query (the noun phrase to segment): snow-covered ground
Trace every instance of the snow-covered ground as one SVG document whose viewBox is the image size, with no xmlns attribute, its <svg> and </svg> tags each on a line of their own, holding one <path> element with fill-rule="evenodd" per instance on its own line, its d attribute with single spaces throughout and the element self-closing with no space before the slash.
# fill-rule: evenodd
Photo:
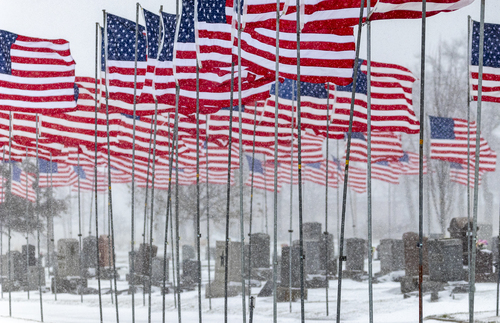
<svg viewBox="0 0 500 323">
<path fill-rule="evenodd" d="M 44 322 L 62 323 L 99 322 L 99 304 L 97 295 L 84 295 L 83 304 L 79 295 L 57 294 L 57 301 L 52 293 L 43 293 L 43 308 Z M 418 322 L 418 298 L 415 294 L 405 299 L 400 290 L 400 284 L 387 280 L 373 285 L 374 299 L 374 322 Z M 439 293 L 439 301 L 430 302 L 430 295 L 424 296 L 424 316 L 427 317 L 426 322 L 439 322 L 432 317 L 453 322 L 468 322 L 468 294 L 451 294 L 449 289 Z M 344 279 L 342 285 L 341 322 L 368 322 L 368 283 Z M 26 292 L 12 292 L 12 318 L 9 318 L 9 308 L 8 293 L 4 293 L 0 303 L 0 323 L 19 323 L 40 320 L 40 310 L 39 293 L 31 291 L 29 301 Z M 306 321 L 335 321 L 338 280 L 331 280 L 329 287 L 329 307 L 330 315 L 326 317 L 325 289 L 310 289 L 308 299 L 305 304 Z M 476 322 L 500 322 L 495 316 L 496 283 L 478 283 L 476 289 L 475 300 Z M 203 322 L 223 322 L 224 298 L 212 299 L 210 308 L 203 288 L 202 293 L 202 310 Z M 181 293 L 182 322 L 198 322 L 198 297 L 197 291 Z M 272 322 L 273 308 L 272 297 L 257 297 L 253 322 Z M 278 303 L 278 322 L 288 323 L 300 322 L 300 302 L 293 303 L 291 313 L 288 303 Z M 144 306 L 142 291 L 135 294 L 135 323 L 148 322 L 148 295 L 146 294 Z M 124 293 L 118 296 L 120 322 L 132 322 L 132 296 Z M 242 297 L 231 297 L 228 301 L 228 322 L 242 322 Z M 103 322 L 116 322 L 115 306 L 112 302 L 110 294 L 102 294 Z M 162 322 L 162 294 L 157 290 L 152 293 L 151 322 Z M 166 322 L 177 322 L 177 310 L 174 303 L 174 294 L 166 294 Z M 126 281 L 119 281 L 118 290 L 126 289 L 127 285 Z M 109 281 L 102 281 L 103 292 L 109 290 Z M 89 287 L 97 287 L 97 280 L 90 280 Z M 380 268 L 378 261 L 374 261 L 374 273 Z M 260 288 L 252 288 L 252 293 L 255 297 Z M 205 270 L 204 281 L 208 278 Z M 246 303 L 248 309 L 248 297 Z"/>
</svg>

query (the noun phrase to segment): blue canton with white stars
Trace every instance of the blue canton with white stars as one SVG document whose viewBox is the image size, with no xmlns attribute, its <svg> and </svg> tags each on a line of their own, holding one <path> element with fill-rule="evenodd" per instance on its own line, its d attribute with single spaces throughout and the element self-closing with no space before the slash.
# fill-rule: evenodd
<svg viewBox="0 0 500 323">
<path fill-rule="evenodd" d="M 13 165 L 12 172 L 12 180 L 19 183 L 21 182 L 21 174 L 22 170 L 20 168 L 15 165 Z"/>
<path fill-rule="evenodd" d="M 450 162 L 450 168 L 458 169 L 462 170 L 460 169 L 464 169 L 462 165 L 458 163 L 452 162 Z"/>
<path fill-rule="evenodd" d="M 315 163 L 310 163 L 304 164 L 308 167 L 317 168 L 315 169 L 320 169 L 321 167 L 321 163 L 319 162 Z"/>
<path fill-rule="evenodd" d="M 498 24 L 484 23 L 484 49 L 483 62 L 484 66 L 499 68 L 500 66 L 500 25 Z M 480 24 L 479 22 L 473 21 L 471 64 L 477 66 L 479 65 L 479 46 Z"/>
<path fill-rule="evenodd" d="M 316 97 L 314 98 L 325 99 L 328 97 L 328 94 L 324 84 L 320 83 L 319 84 L 315 83 L 300 82 L 301 86 L 301 96 Z M 284 82 L 279 84 L 279 88 L 278 90 L 280 98 L 291 100 L 297 100 L 297 81 L 288 79 L 285 79 Z M 275 96 L 276 88 L 275 83 L 271 85 L 270 94 Z"/>
<path fill-rule="evenodd" d="M 11 58 L 10 53 L 12 44 L 16 41 L 17 35 L 6 31 L 0 30 L 0 73 L 4 74 L 8 74 L 10 75 L 12 71 L 11 66 Z"/>
<path fill-rule="evenodd" d="M 352 132 L 351 136 L 351 140 L 356 139 L 363 140 L 361 141 L 366 141 L 366 139 L 363 133 L 361 132 Z M 348 133 L 346 131 L 345 135 L 345 139 L 349 138 L 348 137 Z"/>
<path fill-rule="evenodd" d="M 123 61 L 135 61 L 136 23 L 127 19 L 116 16 L 111 14 L 107 14 L 107 36 L 108 44 L 107 46 L 108 60 Z M 147 56 L 146 53 L 146 38 L 144 34 L 144 26 L 139 26 L 137 56 L 139 61 L 146 61 Z"/>
<path fill-rule="evenodd" d="M 409 161 L 409 156 L 407 152 L 404 152 L 402 157 L 400 159 L 399 157 L 399 162 L 403 162 L 408 163 Z"/>
<path fill-rule="evenodd" d="M 447 139 L 451 140 L 455 139 L 454 126 L 454 119 L 450 118 L 437 117 L 429 116 L 430 122 L 431 135 L 431 139 Z"/>
<path fill-rule="evenodd" d="M 264 170 L 261 161 L 257 159 L 251 159 L 253 158 L 247 155 L 245 155 L 249 164 L 249 168 L 252 168 L 252 160 L 253 160 L 253 172 L 264 174 Z"/>
<path fill-rule="evenodd" d="M 226 6 L 226 0 L 198 0 L 198 21 L 203 21 L 209 23 L 221 23 L 226 24 L 226 14 L 225 10 Z"/>
<path fill-rule="evenodd" d="M 163 23 L 164 27 L 164 39 L 162 47 L 159 58 L 160 61 L 173 61 L 173 51 L 174 43 L 176 28 L 176 15 L 165 13 L 162 12 Z"/>
<path fill-rule="evenodd" d="M 182 43 L 195 43 L 194 22 L 194 0 L 184 0 L 182 3 L 182 12 L 177 42 Z"/>
<path fill-rule="evenodd" d="M 73 166 L 73 168 L 74 172 L 78 175 L 80 179 L 86 179 L 86 175 L 82 167 L 83 166 Z"/>
<path fill-rule="evenodd" d="M 51 162 L 46 160 L 40 159 L 39 160 L 39 172 L 42 173 L 58 173 L 58 164 L 55 162 Z"/>
<path fill-rule="evenodd" d="M 364 60 L 360 59 L 358 61 L 358 68 L 356 86 L 356 93 L 363 94 L 367 95 L 367 75 L 361 71 L 361 66 Z M 352 92 L 352 88 L 353 84 L 352 83 L 346 86 L 338 86 L 335 88 L 339 91 L 348 92 Z"/>
<path fill-rule="evenodd" d="M 159 40 L 161 36 L 159 36 L 160 30 L 160 16 L 153 13 L 144 9 L 144 13 L 146 25 L 147 40 L 148 52 L 148 57 L 155 58 L 158 56 Z"/>
</svg>

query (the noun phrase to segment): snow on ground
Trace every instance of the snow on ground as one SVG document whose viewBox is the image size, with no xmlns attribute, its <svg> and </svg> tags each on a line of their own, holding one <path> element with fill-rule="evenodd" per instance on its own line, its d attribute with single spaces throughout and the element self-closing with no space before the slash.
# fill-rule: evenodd
<svg viewBox="0 0 500 323">
<path fill-rule="evenodd" d="M 387 280 L 373 285 L 374 301 L 374 321 L 384 323 L 418 322 L 418 298 L 416 294 L 405 299 L 401 293 L 399 283 Z M 57 302 L 53 294 L 43 293 L 43 306 L 44 322 L 55 323 L 83 323 L 99 321 L 99 306 L 98 295 L 85 295 L 82 303 L 79 295 L 57 294 Z M 445 320 L 453 322 L 468 322 L 468 294 L 456 294 L 452 296 L 449 290 L 439 292 L 439 301 L 430 302 L 430 295 L 424 295 L 424 316 L 429 318 L 425 322 L 441 322 Z M 344 279 L 342 285 L 341 322 L 368 322 L 368 283 Z M 39 293 L 31 291 L 29 301 L 26 292 L 12 292 L 12 318 L 9 318 L 9 310 L 8 293 L 4 293 L 0 303 L 0 323 L 22 323 L 40 320 L 40 310 Z M 338 280 L 331 280 L 329 287 L 329 307 L 330 315 L 326 317 L 325 289 L 309 289 L 309 299 L 305 302 L 306 322 L 335 321 Z M 475 308 L 477 322 L 500 322 L 495 316 L 496 283 L 480 283 L 476 285 Z M 181 293 L 182 322 L 198 322 L 198 290 Z M 204 297 L 205 293 L 203 288 L 202 293 L 203 322 L 212 323 L 223 322 L 224 298 L 212 299 L 212 309 L 209 308 L 209 300 Z M 256 298 L 254 322 L 272 322 L 273 308 L 272 297 Z M 287 323 L 300 322 L 300 302 L 294 302 L 290 314 L 289 303 L 278 303 L 278 322 Z M 132 322 L 132 295 L 122 294 L 118 296 L 120 322 Z M 135 319 L 137 323 L 148 322 L 148 294 L 143 305 L 143 293 L 138 291 L 135 295 Z M 228 301 L 228 322 L 242 322 L 242 297 L 231 297 Z M 111 294 L 102 294 L 103 322 L 116 322 L 115 305 L 111 303 Z M 162 322 L 162 296 L 158 290 L 152 293 L 151 322 Z M 174 294 L 166 294 L 166 322 L 177 322 L 177 310 L 174 304 Z M 126 281 L 119 281 L 118 290 L 126 289 L 127 285 Z M 103 291 L 109 290 L 109 281 L 101 281 Z M 90 280 L 88 286 L 97 287 L 97 280 Z M 374 261 L 374 272 L 378 272 L 379 262 Z M 255 297 L 260 288 L 252 288 L 252 293 Z M 209 279 L 205 271 L 204 280 Z M 430 318 L 439 317 L 439 321 Z M 246 303 L 248 309 L 248 297 Z"/>
</svg>

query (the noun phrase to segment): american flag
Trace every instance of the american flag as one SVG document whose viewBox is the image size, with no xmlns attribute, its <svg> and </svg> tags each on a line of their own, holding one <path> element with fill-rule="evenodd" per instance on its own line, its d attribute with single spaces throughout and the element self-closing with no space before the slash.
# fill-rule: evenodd
<svg viewBox="0 0 500 323">
<path fill-rule="evenodd" d="M 274 163 L 272 162 L 259 160 L 246 155 L 247 161 L 249 165 L 250 173 L 245 185 L 251 186 L 252 173 L 253 175 L 253 184 L 254 188 L 260 189 L 273 192 L 274 190 Z M 281 185 L 282 181 L 278 177 L 278 188 L 277 186 L 278 193 L 281 189 Z M 279 176 L 279 169 L 277 174 Z"/>
<path fill-rule="evenodd" d="M 36 194 L 33 188 L 33 183 L 35 182 L 35 178 L 29 175 L 17 165 L 13 163 L 12 166 L 11 189 L 11 193 L 22 198 L 27 199 L 32 202 L 36 202 Z"/>
<path fill-rule="evenodd" d="M 404 175 L 419 175 L 419 154 L 412 152 L 404 151 L 403 156 L 397 161 L 391 161 L 390 164 L 397 174 Z M 423 173 L 427 175 L 427 160 L 426 156 L 423 156 Z"/>
<path fill-rule="evenodd" d="M 326 170 L 326 161 L 325 160 L 315 163 L 307 163 L 302 165 L 302 170 L 303 168 L 302 175 L 304 181 L 308 181 L 319 185 L 326 186 L 326 179 L 327 175 Z M 333 188 L 337 188 L 338 186 L 337 176 L 335 174 L 335 164 L 329 161 L 328 178 L 328 186 Z"/>
<path fill-rule="evenodd" d="M 500 25 L 498 24 L 484 23 L 484 44 L 483 67 L 482 100 L 490 102 L 500 102 L 500 52 L 499 48 L 500 44 Z M 472 33 L 472 47 L 470 72 L 471 90 L 472 91 L 471 95 L 474 101 L 477 101 L 478 97 L 479 58 L 480 23 L 473 20 Z"/>
<path fill-rule="evenodd" d="M 34 38 L 15 34 L 4 30 L 0 30 L 0 70 L 0 110 L 47 114 L 75 111 L 78 94 L 78 89 L 75 85 L 75 63 L 70 53 L 69 42 L 63 39 L 53 40 Z"/>
<path fill-rule="evenodd" d="M 207 178 L 207 174 L 206 169 L 202 169 L 200 166 L 200 183 L 206 183 L 208 178 L 208 183 L 211 184 L 216 184 L 223 185 L 227 184 L 228 177 L 228 173 L 227 169 L 225 170 L 217 170 L 211 169 L 209 168 L 208 172 L 208 176 Z M 230 185 L 234 185 L 234 171 L 231 171 L 230 176 Z"/>
<path fill-rule="evenodd" d="M 77 103 L 77 107 L 78 111 L 88 111 L 95 112 L 95 78 L 89 77 L 75 77 L 75 83 L 79 90 L 79 94 Z M 98 84 L 97 90 L 98 96 L 99 103 L 101 99 L 101 80 L 97 80 Z"/>
<path fill-rule="evenodd" d="M 109 99 L 109 112 L 115 112 L 133 114 L 134 90 L 135 56 L 136 50 L 135 46 L 136 38 L 136 23 L 127 19 L 106 13 L 106 22 L 102 61 L 102 71 L 106 73 L 107 83 L 107 88 Z M 145 30 L 143 26 L 139 26 L 137 56 L 137 70 L 136 97 L 140 97 L 145 83 L 146 72 L 147 68 L 147 59 Z M 147 108 L 143 111 L 140 106 L 137 106 L 137 114 L 139 115 L 143 113 L 152 114 L 151 110 Z"/>
<path fill-rule="evenodd" d="M 449 171 L 450 181 L 458 183 L 467 186 L 467 174 L 468 176 L 467 166 L 461 164 L 450 162 L 450 167 Z M 474 169 L 472 166 L 469 172 L 469 186 L 474 188 L 475 178 L 475 174 Z M 484 174 L 483 170 L 479 172 L 478 185 L 482 184 L 481 183 L 482 177 Z"/>
<path fill-rule="evenodd" d="M 70 185 L 70 177 L 72 173 L 71 166 L 65 164 L 53 162 L 38 158 L 39 172 L 39 187 L 62 187 Z"/>
<path fill-rule="evenodd" d="M 467 121 L 463 119 L 436 117 L 430 116 L 431 142 L 431 159 L 438 159 L 458 163 L 467 166 Z M 482 171 L 495 171 L 497 154 L 489 146 L 485 139 L 481 135 L 480 140 L 479 169 Z M 477 130 L 475 122 L 471 122 L 470 127 L 470 164 L 473 168 L 475 161 L 475 153 Z"/>
<path fill-rule="evenodd" d="M 390 183 L 391 184 L 399 184 L 399 178 L 397 170 L 393 168 L 392 164 L 387 161 L 380 161 L 373 164 L 372 165 L 371 173 L 372 179 L 375 179 Z"/>
<path fill-rule="evenodd" d="M 373 131 L 371 140 L 372 140 L 371 154 L 372 164 L 381 161 L 396 161 L 404 155 L 402 147 L 401 136 L 395 133 L 389 132 L 379 132 Z M 367 162 L 367 144 L 366 133 L 354 132 L 356 133 L 352 133 L 351 142 L 350 161 Z"/>
<path fill-rule="evenodd" d="M 324 0 L 302 0 L 300 4 L 302 7 L 301 17 L 302 31 L 321 31 L 327 29 L 334 29 L 357 25 L 359 20 L 361 0 L 355 0 L 332 1 Z M 254 28 L 259 27 L 276 30 L 276 1 L 270 0 L 246 0 L 244 4 L 244 10 L 245 14 L 242 21 L 244 27 Z M 280 30 L 284 30 L 292 32 L 296 32 L 296 1 L 290 1 L 280 0 L 280 11 L 283 13 L 280 17 Z M 365 8 L 362 16 L 366 17 L 367 11 Z M 233 6 L 233 0 L 228 0 L 229 5 Z M 232 19 L 236 19 L 236 11 L 235 14 Z M 371 4 L 374 5 L 375 1 Z"/>
<path fill-rule="evenodd" d="M 373 10 L 370 14 L 370 20 L 389 19 L 401 19 L 422 18 L 422 0 L 378 0 Z M 426 0 L 426 16 L 428 17 L 443 12 L 447 12 L 457 10 L 472 3 L 475 0 Z"/>
<path fill-rule="evenodd" d="M 415 115 L 412 106 L 412 84 L 416 80 L 411 72 L 405 68 L 394 64 L 389 64 L 372 62 L 373 67 L 371 92 L 372 96 L 371 102 L 372 126 L 372 130 L 379 131 L 388 131 L 403 132 L 411 134 L 415 134 L 419 132 L 419 122 Z M 366 131 L 367 127 L 367 75 L 362 71 L 366 71 L 366 61 L 360 60 L 359 65 L 354 106 L 354 114 L 353 131 L 362 132 Z M 349 120 L 352 91 L 352 84 L 345 86 L 333 86 L 329 89 L 333 92 L 336 99 L 334 105 L 335 111 L 331 125 L 331 131 L 348 131 Z"/>
<path fill-rule="evenodd" d="M 72 172 L 69 178 L 69 182 L 72 188 L 72 191 L 78 191 L 78 177 L 80 180 L 80 190 L 83 191 L 93 191 L 94 189 L 94 183 L 88 178 L 83 166 L 72 166 Z"/>
</svg>

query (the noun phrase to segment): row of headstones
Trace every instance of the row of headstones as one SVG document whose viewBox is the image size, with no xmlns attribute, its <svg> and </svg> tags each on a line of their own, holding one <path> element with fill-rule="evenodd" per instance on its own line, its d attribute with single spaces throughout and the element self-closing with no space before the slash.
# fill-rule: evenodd
<svg viewBox="0 0 500 323">
<path fill-rule="evenodd" d="M 45 277 L 41 263 L 36 257 L 36 253 L 35 246 L 31 245 L 22 245 L 22 252 L 16 251 L 12 251 L 1 256 L 1 283 L 3 291 L 30 290 L 36 290 L 41 285 L 45 285 Z M 9 260 L 10 262 L 10 276 L 9 273 Z"/>
</svg>

